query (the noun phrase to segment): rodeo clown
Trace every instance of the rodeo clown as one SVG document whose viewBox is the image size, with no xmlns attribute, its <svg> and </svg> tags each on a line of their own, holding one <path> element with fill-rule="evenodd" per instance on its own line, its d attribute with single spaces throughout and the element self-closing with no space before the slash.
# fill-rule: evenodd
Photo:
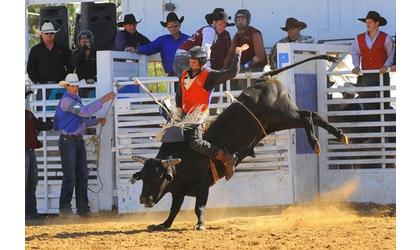
<svg viewBox="0 0 420 250">
<path fill-rule="evenodd" d="M 212 92 L 217 85 L 235 77 L 239 70 L 239 64 L 241 52 L 249 48 L 245 45 L 241 47 L 237 47 L 233 58 L 233 62 L 229 68 L 221 71 L 211 70 L 207 70 L 205 66 L 207 59 L 207 53 L 203 48 L 196 46 L 190 49 L 188 53 L 189 57 L 189 67 L 183 71 L 180 77 L 178 89 L 176 97 L 176 106 L 177 108 L 175 120 L 181 121 L 186 114 L 190 114 L 198 111 L 207 117 Z M 220 161 L 225 165 L 225 177 L 227 181 L 232 177 L 237 159 L 237 156 L 203 139 L 203 128 L 202 124 L 195 124 L 185 128 L 185 134 L 187 138 L 189 146 L 194 150 L 198 152 Z"/>
</svg>

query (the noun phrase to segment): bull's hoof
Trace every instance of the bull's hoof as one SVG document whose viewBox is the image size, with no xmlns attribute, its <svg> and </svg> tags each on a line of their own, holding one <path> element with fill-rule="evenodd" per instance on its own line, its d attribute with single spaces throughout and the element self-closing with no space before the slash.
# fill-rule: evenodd
<svg viewBox="0 0 420 250">
<path fill-rule="evenodd" d="M 195 226 L 195 230 L 205 230 L 206 229 L 204 225 L 200 224 L 198 224 Z"/>
<path fill-rule="evenodd" d="M 318 143 L 318 140 L 314 146 L 314 151 L 319 157 L 321 152 L 321 147 L 319 141 Z"/>
<path fill-rule="evenodd" d="M 155 225 L 149 225 L 147 228 L 148 230 L 153 231 L 164 231 L 169 229 L 170 228 L 166 226 L 162 223 L 163 224 Z"/>
<path fill-rule="evenodd" d="M 341 141 L 341 143 L 345 144 L 349 144 L 349 138 L 345 135 L 343 134 L 340 139 Z"/>
</svg>

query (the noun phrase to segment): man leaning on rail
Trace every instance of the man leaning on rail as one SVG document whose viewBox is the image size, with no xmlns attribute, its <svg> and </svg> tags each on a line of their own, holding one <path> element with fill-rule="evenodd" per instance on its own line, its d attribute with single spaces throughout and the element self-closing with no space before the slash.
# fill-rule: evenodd
<svg viewBox="0 0 420 250">
<path fill-rule="evenodd" d="M 363 70 L 378 70 L 383 76 L 383 82 L 384 86 L 389 86 L 390 80 L 387 71 L 393 64 L 394 52 L 394 46 L 391 37 L 386 33 L 379 30 L 379 27 L 387 24 L 387 20 L 375 11 L 369 11 L 366 17 L 357 19 L 366 24 L 367 31 L 357 35 L 351 47 L 351 52 L 354 69 L 352 70 L 354 74 L 359 74 L 361 70 L 360 63 Z M 378 73 L 366 73 L 358 78 L 358 87 L 375 86 L 379 86 L 380 79 Z M 359 98 L 379 98 L 379 91 L 373 92 L 359 92 Z M 379 105 L 375 103 L 363 104 L 363 109 L 379 109 Z M 390 95 L 389 91 L 384 91 L 384 97 L 389 97 Z M 390 108 L 389 101 L 385 105 L 386 110 Z"/>
<path fill-rule="evenodd" d="M 83 136 L 87 127 L 99 124 L 103 127 L 106 122 L 106 118 L 96 118 L 94 119 L 88 118 L 93 114 L 102 108 L 102 105 L 115 97 L 115 93 L 111 92 L 85 106 L 82 104 L 81 99 L 78 94 L 79 86 L 79 80 L 76 74 L 68 74 L 65 80 L 58 83 L 67 90 L 62 96 L 56 109 L 54 120 L 54 129 L 60 131 L 59 143 L 59 148 L 63 173 L 63 179 L 59 202 L 60 217 L 66 217 L 72 214 L 71 203 L 74 188 L 75 189 L 77 213 L 83 217 L 90 217 L 90 208 L 87 193 L 88 177 L 88 173 L 86 151 Z"/>
</svg>

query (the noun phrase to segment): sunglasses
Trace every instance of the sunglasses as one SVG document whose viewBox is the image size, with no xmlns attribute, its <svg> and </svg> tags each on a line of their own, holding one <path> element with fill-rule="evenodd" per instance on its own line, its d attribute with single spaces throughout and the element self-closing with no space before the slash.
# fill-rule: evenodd
<svg viewBox="0 0 420 250">
<path fill-rule="evenodd" d="M 167 26 L 168 29 L 175 28 L 179 27 L 179 25 L 175 25 L 171 26 Z"/>
<path fill-rule="evenodd" d="M 43 33 L 46 35 L 55 35 L 55 33 Z"/>
</svg>

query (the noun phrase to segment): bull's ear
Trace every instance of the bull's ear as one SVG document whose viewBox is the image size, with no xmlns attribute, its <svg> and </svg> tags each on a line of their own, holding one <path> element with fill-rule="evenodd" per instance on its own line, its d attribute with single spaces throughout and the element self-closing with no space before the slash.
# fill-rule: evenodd
<svg viewBox="0 0 420 250">
<path fill-rule="evenodd" d="M 138 156 L 132 156 L 132 159 L 135 161 L 139 162 L 144 165 L 145 163 L 148 159 L 144 157 Z"/>
<path fill-rule="evenodd" d="M 161 160 L 162 166 L 165 168 L 169 168 L 178 164 L 182 161 L 180 158 L 176 158 L 174 159 L 169 159 Z"/>
</svg>

